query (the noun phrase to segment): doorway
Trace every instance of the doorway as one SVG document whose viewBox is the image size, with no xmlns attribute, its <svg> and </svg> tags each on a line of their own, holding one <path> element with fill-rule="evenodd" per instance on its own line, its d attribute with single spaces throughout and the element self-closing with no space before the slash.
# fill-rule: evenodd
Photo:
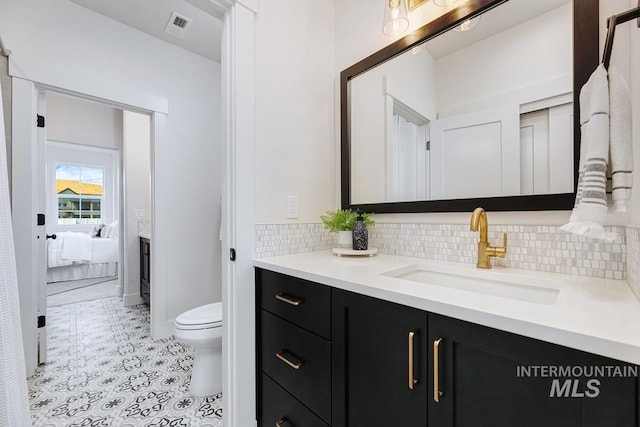
<svg viewBox="0 0 640 427">
<path fill-rule="evenodd" d="M 21 284 L 21 321 L 23 325 L 33 324 L 32 318 L 38 317 L 38 329 L 23 328 L 23 342 L 26 349 L 33 349 L 25 352 L 27 372 L 32 375 L 39 360 L 46 360 L 46 293 L 44 289 L 46 279 L 46 220 L 40 221 L 40 213 L 46 212 L 44 185 L 45 179 L 45 143 L 46 133 L 43 128 L 34 126 L 33 116 L 40 115 L 46 117 L 46 98 L 49 93 L 71 96 L 77 99 L 147 115 L 150 125 L 150 153 L 156 141 L 165 137 L 166 101 L 153 97 L 148 98 L 132 92 L 118 99 L 99 98 L 89 93 L 73 92 L 63 86 L 44 85 L 13 76 L 13 107 L 14 141 L 20 140 L 24 142 L 13 146 L 13 194 L 31 194 L 31 197 L 13 197 L 14 227 L 18 279 Z M 155 283 L 153 299 L 157 309 L 152 308 L 151 319 L 152 336 L 156 328 L 158 336 L 165 330 L 166 317 L 163 279 Z M 151 197 L 150 206 L 154 204 L 153 190 L 154 177 L 153 168 L 154 158 L 149 159 L 149 183 Z M 153 229 L 153 210 L 149 208 L 151 227 Z M 121 246 L 119 252 L 123 257 L 127 255 Z M 123 201 L 118 215 L 122 217 Z M 37 215 L 38 221 L 31 221 Z M 74 82 L 66 82 L 72 87 Z M 152 259 L 152 271 L 155 266 Z"/>
<path fill-rule="evenodd" d="M 47 306 L 53 306 L 111 296 L 122 296 L 125 307 L 141 303 L 140 286 L 139 233 L 148 234 L 151 225 L 150 166 L 150 118 L 148 114 L 142 114 L 99 102 L 89 101 L 51 91 L 46 91 L 46 146 L 45 155 L 46 173 L 45 184 L 47 227 Z M 71 253 L 80 259 L 65 259 L 57 248 L 65 248 L 65 237 L 82 238 L 79 245 L 70 248 L 92 248 L 92 254 Z M 70 244 L 77 243 L 73 238 L 67 240 Z"/>
</svg>

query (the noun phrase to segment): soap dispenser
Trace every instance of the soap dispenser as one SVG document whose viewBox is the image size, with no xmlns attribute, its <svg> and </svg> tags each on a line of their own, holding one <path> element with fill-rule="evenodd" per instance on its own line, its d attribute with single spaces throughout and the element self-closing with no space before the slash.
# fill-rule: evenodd
<svg viewBox="0 0 640 427">
<path fill-rule="evenodd" d="M 353 240 L 353 250 L 368 250 L 368 231 L 363 216 L 362 212 L 358 211 L 358 215 L 352 232 Z"/>
</svg>

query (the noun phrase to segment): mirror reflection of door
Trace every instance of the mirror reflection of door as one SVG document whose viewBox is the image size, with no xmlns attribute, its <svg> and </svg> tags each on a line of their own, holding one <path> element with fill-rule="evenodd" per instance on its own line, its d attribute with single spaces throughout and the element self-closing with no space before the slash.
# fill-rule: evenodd
<svg viewBox="0 0 640 427">
<path fill-rule="evenodd" d="M 389 126 L 391 130 L 387 142 L 387 201 L 430 200 L 429 141 L 429 121 L 418 113 L 389 96 L 393 111 Z"/>
</svg>

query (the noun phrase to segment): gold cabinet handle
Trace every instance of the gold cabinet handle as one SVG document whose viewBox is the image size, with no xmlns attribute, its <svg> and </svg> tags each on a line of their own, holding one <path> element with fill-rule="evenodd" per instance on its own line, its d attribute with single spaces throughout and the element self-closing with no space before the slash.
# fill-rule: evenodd
<svg viewBox="0 0 640 427">
<path fill-rule="evenodd" d="M 275 424 L 275 427 L 280 427 L 285 423 L 287 422 L 286 418 L 282 418 L 278 420 L 277 420 Z"/>
<path fill-rule="evenodd" d="M 301 367 L 303 366 L 303 362 L 294 362 L 290 360 L 284 355 L 284 351 L 280 351 L 275 353 L 276 357 L 292 368 L 297 370 Z"/>
<path fill-rule="evenodd" d="M 439 347 L 442 341 L 442 338 L 436 339 L 433 344 L 433 371 L 434 397 L 434 401 L 438 403 L 440 402 L 440 397 L 444 394 L 440 391 L 439 378 L 439 370 L 440 372 L 439 363 Z"/>
<path fill-rule="evenodd" d="M 408 388 L 413 391 L 414 386 L 417 382 L 414 376 L 414 344 L 415 332 L 411 330 L 408 334 Z"/>
<path fill-rule="evenodd" d="M 304 301 L 300 299 L 299 299 L 279 293 L 279 294 L 274 295 L 276 299 L 284 302 L 294 306 L 298 306 Z"/>
</svg>

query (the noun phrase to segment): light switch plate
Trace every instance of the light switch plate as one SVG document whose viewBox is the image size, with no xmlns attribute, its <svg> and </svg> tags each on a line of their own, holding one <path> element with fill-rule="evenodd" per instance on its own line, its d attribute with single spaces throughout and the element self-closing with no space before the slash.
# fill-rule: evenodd
<svg viewBox="0 0 640 427">
<path fill-rule="evenodd" d="M 298 197 L 296 196 L 287 196 L 287 218 L 290 219 L 294 219 L 298 218 Z"/>
<path fill-rule="evenodd" d="M 145 217 L 145 210 L 143 209 L 133 209 L 133 219 L 136 220 L 143 220 Z"/>
</svg>

